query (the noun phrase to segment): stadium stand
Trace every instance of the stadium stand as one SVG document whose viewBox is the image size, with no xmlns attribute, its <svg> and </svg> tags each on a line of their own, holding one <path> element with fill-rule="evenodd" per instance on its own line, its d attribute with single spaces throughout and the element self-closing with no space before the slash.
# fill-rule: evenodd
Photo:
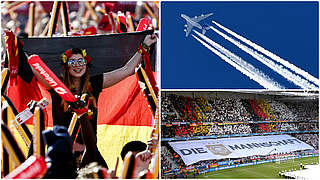
<svg viewBox="0 0 320 180">
<path fill-rule="evenodd" d="M 318 150 L 319 146 L 319 135 L 317 134 L 294 134 L 293 136 L 304 142 L 305 142 L 312 146 L 316 149 Z"/>
</svg>

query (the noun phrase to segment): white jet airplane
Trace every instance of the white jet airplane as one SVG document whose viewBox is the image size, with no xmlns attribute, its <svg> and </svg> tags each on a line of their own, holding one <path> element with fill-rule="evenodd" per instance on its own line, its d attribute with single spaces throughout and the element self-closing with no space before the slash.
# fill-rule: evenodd
<svg viewBox="0 0 320 180">
<path fill-rule="evenodd" d="M 193 27 L 196 27 L 202 30 L 202 34 L 205 34 L 206 30 L 210 29 L 208 27 L 204 27 L 204 28 L 198 23 L 201 21 L 214 14 L 212 13 L 210 13 L 206 15 L 201 14 L 203 15 L 199 16 L 196 16 L 192 18 L 191 18 L 184 14 L 181 14 L 181 17 L 185 19 L 187 23 L 185 26 L 187 28 L 184 30 L 186 33 L 186 37 L 188 36 Z"/>
</svg>

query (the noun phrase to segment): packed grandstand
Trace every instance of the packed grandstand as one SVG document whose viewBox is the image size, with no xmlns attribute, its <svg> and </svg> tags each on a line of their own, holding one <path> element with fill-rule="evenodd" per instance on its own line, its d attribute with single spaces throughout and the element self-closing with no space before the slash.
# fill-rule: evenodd
<svg viewBox="0 0 320 180">
<path fill-rule="evenodd" d="M 319 120 L 319 106 L 318 91 L 306 92 L 293 92 L 247 91 L 236 92 L 228 91 L 200 92 L 162 92 L 161 103 L 161 137 L 161 167 L 162 169 L 161 174 L 162 178 L 183 178 L 198 177 L 198 175 L 220 170 L 269 162 L 279 162 L 283 160 L 307 157 L 312 156 L 318 156 L 319 130 L 318 124 Z M 283 177 L 283 173 L 279 173 L 279 177 Z M 238 150 L 238 154 L 234 150 Z"/>
</svg>

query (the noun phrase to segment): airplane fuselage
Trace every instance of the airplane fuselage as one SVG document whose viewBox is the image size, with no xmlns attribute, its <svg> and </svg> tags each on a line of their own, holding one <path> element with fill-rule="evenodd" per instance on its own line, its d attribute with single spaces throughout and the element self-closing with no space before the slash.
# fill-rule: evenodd
<svg viewBox="0 0 320 180">
<path fill-rule="evenodd" d="M 181 14 L 181 17 L 186 20 L 187 24 L 185 25 L 186 29 L 184 30 L 186 33 L 186 37 L 188 36 L 191 31 L 193 27 L 196 27 L 200 29 L 201 31 L 202 29 L 202 34 L 206 34 L 205 33 L 208 29 L 208 27 L 203 27 L 198 23 L 201 21 L 212 15 L 214 13 L 210 13 L 206 15 L 201 14 L 203 15 L 196 17 L 198 16 L 196 16 L 192 18 L 191 18 L 184 14 Z"/>
<path fill-rule="evenodd" d="M 192 19 L 184 14 L 181 14 L 182 19 L 183 18 L 193 26 L 198 28 L 201 29 L 202 29 L 202 27 L 199 23 L 195 22 L 192 20 L 190 20 Z"/>
</svg>

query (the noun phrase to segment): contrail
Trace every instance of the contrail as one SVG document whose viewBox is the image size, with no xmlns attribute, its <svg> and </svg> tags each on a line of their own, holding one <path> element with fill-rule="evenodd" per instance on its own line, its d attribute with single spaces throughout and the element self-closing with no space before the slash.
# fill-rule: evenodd
<svg viewBox="0 0 320 180">
<path fill-rule="evenodd" d="M 302 78 L 298 75 L 294 74 L 281 65 L 276 64 L 275 62 L 267 58 L 261 54 L 248 47 L 247 46 L 242 44 L 238 41 L 237 41 L 221 32 L 215 28 L 211 26 L 210 27 L 210 28 L 223 37 L 238 47 L 252 56 L 273 70 L 281 75 L 288 80 L 292 82 L 303 89 L 316 89 L 317 87 L 312 84 L 310 84 L 307 80 Z"/>
<path fill-rule="evenodd" d="M 216 54 L 220 57 L 225 61 L 247 76 L 251 79 L 255 81 L 263 87 L 267 89 L 281 89 L 285 88 L 283 87 L 276 82 L 275 82 L 266 75 L 265 74 L 261 72 L 250 64 L 243 60 L 242 59 L 223 47 L 213 41 L 200 33 L 194 30 L 192 30 L 206 41 L 212 45 L 212 46 L 201 40 L 194 35 L 192 35 L 193 37 L 210 50 Z"/>
<path fill-rule="evenodd" d="M 257 78 L 253 78 L 261 85 L 267 89 L 281 89 L 285 88 L 278 83 L 274 81 L 258 69 L 249 63 L 245 61 L 240 57 L 234 54 L 217 43 L 216 43 L 207 37 L 194 30 L 195 34 L 196 33 L 215 48 L 226 56 L 234 62 L 238 64 L 241 68 L 247 71 Z"/>
<path fill-rule="evenodd" d="M 239 35 L 227 28 L 214 21 L 211 21 L 219 27 L 235 37 L 249 45 L 255 49 L 259 51 L 273 59 L 285 66 L 287 67 L 296 73 L 301 75 L 305 78 L 319 86 L 319 79 L 318 79 L 311 75 L 307 72 L 294 65 L 269 51 L 245 38 Z"/>
</svg>

